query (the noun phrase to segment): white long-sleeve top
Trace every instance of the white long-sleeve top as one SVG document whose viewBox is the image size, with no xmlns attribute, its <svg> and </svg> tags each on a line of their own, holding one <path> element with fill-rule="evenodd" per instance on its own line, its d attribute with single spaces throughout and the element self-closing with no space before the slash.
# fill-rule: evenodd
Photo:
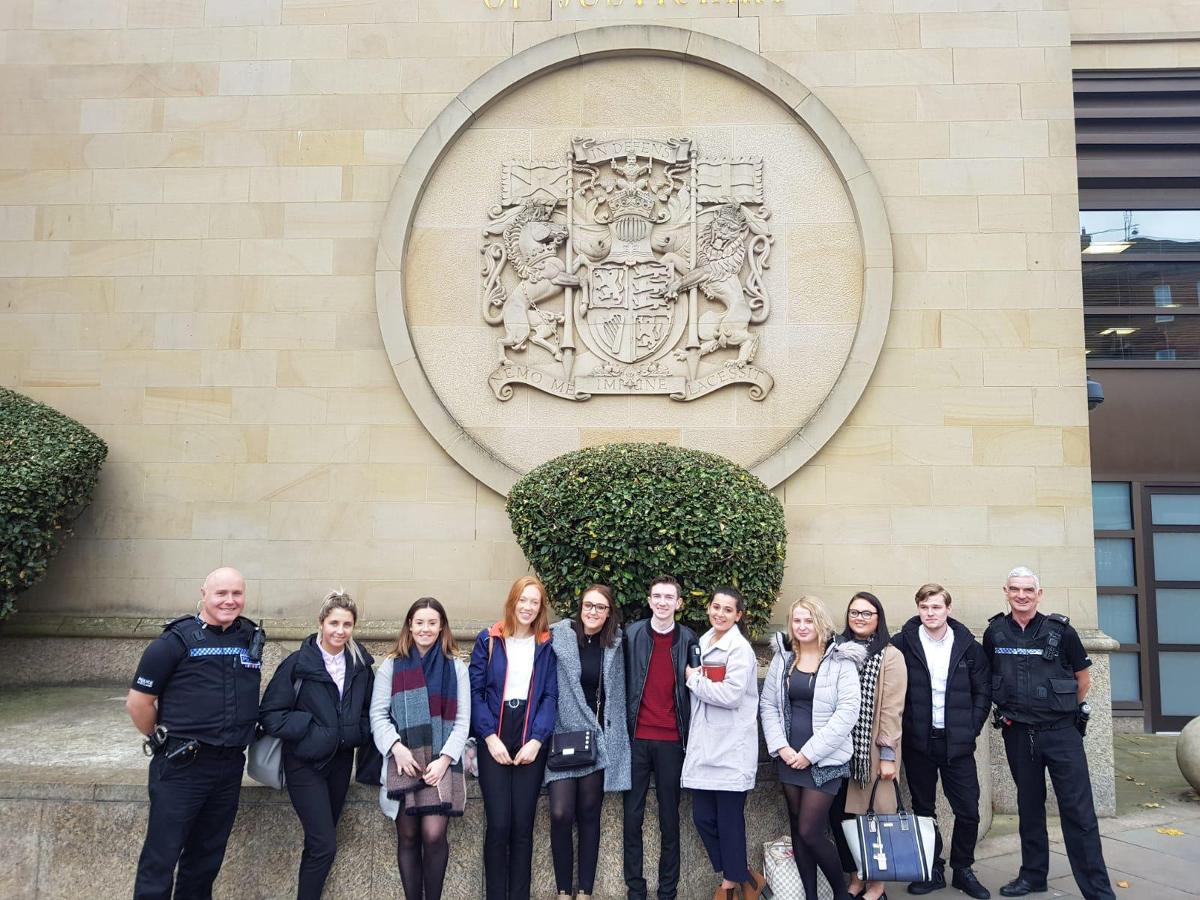
<svg viewBox="0 0 1200 900">
<path fill-rule="evenodd" d="M 385 815 L 394 820 L 400 812 L 400 801 L 388 798 L 386 788 L 387 759 L 393 745 L 401 739 L 390 718 L 393 657 L 388 657 L 377 667 L 370 707 L 370 720 L 372 735 L 378 749 L 384 757 L 384 764 L 381 771 L 380 806 Z M 457 682 L 457 703 L 455 723 L 450 735 L 443 746 L 442 753 L 450 757 L 454 763 L 460 760 L 468 738 L 471 713 L 471 696 L 468 668 L 459 659 L 453 661 Z"/>
</svg>

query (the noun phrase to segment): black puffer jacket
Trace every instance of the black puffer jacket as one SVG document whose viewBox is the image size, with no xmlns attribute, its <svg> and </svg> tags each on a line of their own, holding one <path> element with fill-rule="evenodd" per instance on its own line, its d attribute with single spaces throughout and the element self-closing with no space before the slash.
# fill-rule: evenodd
<svg viewBox="0 0 1200 900">
<path fill-rule="evenodd" d="M 352 655 L 346 656 L 347 670 L 345 688 L 340 698 L 334 681 L 327 673 L 315 634 L 307 638 L 301 648 L 290 655 L 282 662 L 271 680 L 260 703 L 259 722 L 265 733 L 281 738 L 285 751 L 300 760 L 320 766 L 333 758 L 338 751 L 353 748 L 371 741 L 369 709 L 374 677 L 372 668 L 373 658 L 359 645 L 362 661 L 356 663 Z M 293 686 L 300 681 L 298 695 Z"/>
<path fill-rule="evenodd" d="M 976 739 L 988 719 L 991 703 L 990 664 L 981 646 L 967 627 L 950 617 L 948 624 L 953 633 L 945 702 L 945 724 L 948 759 L 974 753 Z M 905 658 L 908 675 L 907 693 L 902 723 L 902 747 L 927 755 L 930 751 L 932 724 L 932 697 L 931 678 L 919 632 L 921 625 L 919 617 L 913 616 L 891 640 Z"/>
</svg>

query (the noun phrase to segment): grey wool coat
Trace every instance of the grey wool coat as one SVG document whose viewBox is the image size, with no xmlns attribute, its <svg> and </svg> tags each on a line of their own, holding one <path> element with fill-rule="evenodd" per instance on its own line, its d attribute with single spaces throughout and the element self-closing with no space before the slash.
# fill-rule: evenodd
<svg viewBox="0 0 1200 900">
<path fill-rule="evenodd" d="M 866 650 L 856 643 L 835 638 L 828 646 L 818 667 L 812 704 L 812 738 L 799 750 L 814 765 L 827 766 L 844 764 L 851 759 L 853 747 L 851 733 L 860 713 L 861 691 L 858 670 L 865 660 Z M 774 655 L 764 680 L 760 702 L 760 714 L 765 742 L 771 756 L 777 757 L 781 749 L 790 744 L 791 705 L 788 695 L 787 683 L 795 654 L 783 634 L 776 634 L 771 643 Z"/>
<path fill-rule="evenodd" d="M 558 770 L 545 769 L 545 783 L 561 779 L 582 777 L 604 769 L 604 791 L 609 792 L 627 791 L 631 786 L 631 752 L 627 726 L 623 632 L 617 627 L 613 647 L 602 649 L 603 724 L 597 735 L 598 762 L 595 766 Z M 558 689 L 559 693 L 555 733 L 596 729 L 596 717 L 586 702 L 581 682 L 581 667 L 577 635 L 568 619 L 550 626 L 552 644 L 557 660 Z"/>
</svg>

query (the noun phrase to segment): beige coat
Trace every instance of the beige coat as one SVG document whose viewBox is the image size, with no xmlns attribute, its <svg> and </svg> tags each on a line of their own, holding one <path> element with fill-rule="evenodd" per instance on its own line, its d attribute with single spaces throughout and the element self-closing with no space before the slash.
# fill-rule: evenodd
<svg viewBox="0 0 1200 900">
<path fill-rule="evenodd" d="M 880 771 L 879 747 L 890 747 L 895 751 L 897 774 L 901 763 L 901 723 L 907 688 L 907 668 L 902 654 L 895 646 L 887 645 L 883 651 L 883 660 L 875 691 L 872 734 L 871 779 L 864 790 L 853 779 L 849 780 L 845 812 L 850 815 L 866 814 L 871 789 Z M 875 808 L 876 813 L 892 813 L 896 811 L 895 790 L 887 781 L 881 781 L 876 795 Z"/>
</svg>

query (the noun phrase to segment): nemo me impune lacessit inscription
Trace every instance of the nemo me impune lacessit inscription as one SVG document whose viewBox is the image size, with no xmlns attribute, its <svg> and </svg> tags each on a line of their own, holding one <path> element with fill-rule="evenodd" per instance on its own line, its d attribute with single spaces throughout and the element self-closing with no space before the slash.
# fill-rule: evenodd
<svg viewBox="0 0 1200 900">
<path fill-rule="evenodd" d="M 484 231 L 482 316 L 497 329 L 497 367 L 488 378 L 498 400 L 511 399 L 515 383 L 580 402 L 598 394 L 664 394 L 685 402 L 731 384 L 748 384 L 750 398 L 761 401 L 774 385 L 770 375 L 753 364 L 760 339 L 754 327 L 768 319 L 772 304 L 762 277 L 774 242 L 763 197 L 762 158 L 755 156 L 700 156 L 692 139 L 575 139 L 562 162 L 510 162 L 503 167 L 501 202 L 492 208 Z"/>
</svg>

